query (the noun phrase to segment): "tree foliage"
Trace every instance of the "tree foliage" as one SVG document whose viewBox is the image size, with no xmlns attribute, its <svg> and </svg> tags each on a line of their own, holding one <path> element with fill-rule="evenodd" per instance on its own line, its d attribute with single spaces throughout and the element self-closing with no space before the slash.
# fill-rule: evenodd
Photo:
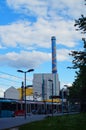
<svg viewBox="0 0 86 130">
<path fill-rule="evenodd" d="M 86 99 L 86 90 L 85 92 L 86 88 L 86 51 L 78 51 L 80 52 L 76 51 L 72 51 L 70 55 L 75 59 L 72 61 L 73 65 L 74 66 L 69 68 L 77 69 L 78 67 L 78 71 L 76 71 L 76 76 L 75 81 L 74 81 L 72 86 L 73 86 L 70 90 L 70 98 L 73 99 L 80 101 Z M 84 50 L 86 49 L 85 47 Z"/>
<path fill-rule="evenodd" d="M 82 110 L 85 110 L 86 112 L 86 39 L 84 38 L 82 38 L 84 44 L 83 49 L 83 51 L 70 51 L 72 52 L 68 55 L 71 55 L 73 58 L 73 62 L 72 60 L 73 67 L 69 67 L 69 68 L 78 69 L 78 71 L 76 71 L 76 77 L 74 81 L 71 89 L 70 90 L 70 100 L 73 100 L 78 101 L 82 104 L 84 104 L 82 108 L 81 106 Z M 75 28 L 77 25 L 78 29 L 75 30 L 79 31 L 79 29 L 82 33 L 86 34 L 86 17 L 83 15 L 80 16 L 82 17 L 77 20 L 75 20 L 75 26 L 74 24 Z M 86 0 L 85 1 L 86 3 Z"/>
<path fill-rule="evenodd" d="M 75 69 L 80 68 L 86 65 L 86 52 L 78 51 L 80 52 L 76 51 L 71 51 L 71 54 L 68 55 L 70 55 L 75 58 L 74 59 L 72 62 L 74 66 L 71 68 Z"/>
<path fill-rule="evenodd" d="M 78 26 L 78 29 L 75 30 L 79 31 L 77 30 L 82 30 L 82 33 L 86 33 L 86 17 L 83 15 L 80 16 L 82 17 L 77 20 L 75 20 L 75 25 L 73 26 Z"/>
</svg>

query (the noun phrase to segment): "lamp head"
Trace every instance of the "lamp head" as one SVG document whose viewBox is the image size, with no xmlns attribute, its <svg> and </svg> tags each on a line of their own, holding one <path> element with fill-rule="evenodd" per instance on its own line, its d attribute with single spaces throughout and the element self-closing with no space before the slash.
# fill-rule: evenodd
<svg viewBox="0 0 86 130">
<path fill-rule="evenodd" d="M 34 71 L 34 69 L 30 69 L 26 72 L 30 72 Z"/>
<path fill-rule="evenodd" d="M 25 72 L 21 70 L 17 70 L 17 72 L 19 72 L 23 73 Z"/>
</svg>

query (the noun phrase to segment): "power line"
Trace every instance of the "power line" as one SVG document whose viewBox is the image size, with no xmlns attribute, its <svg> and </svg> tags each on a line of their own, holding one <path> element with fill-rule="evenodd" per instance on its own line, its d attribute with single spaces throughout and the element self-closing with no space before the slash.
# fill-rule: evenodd
<svg viewBox="0 0 86 130">
<path fill-rule="evenodd" d="M 0 73 L 11 76 L 21 79 L 23 78 L 21 77 L 19 77 L 8 73 L 0 71 Z"/>
<path fill-rule="evenodd" d="M 0 77 L 2 79 L 8 80 L 8 81 L 20 83 L 21 82 L 13 80 L 6 78 Z"/>
<path fill-rule="evenodd" d="M 21 81 L 19 80 L 20 81 L 12 80 L 12 79 L 10 79 L 10 77 L 7 78 L 7 77 L 6 78 L 5 77 L 0 76 L 0 80 L 6 80 L 6 81 L 15 82 L 15 83 L 21 84 Z M 12 77 L 14 77 L 17 78 L 17 80 L 19 79 L 24 80 L 24 78 L 13 75 L 5 72 L 0 71 L 1 74 L 5 74 L 5 75 L 8 75 Z M 18 87 L 18 86 L 15 86 L 15 84 L 14 85 L 11 85 L 11 83 L 10 83 L 10 85 L 9 85 L 9 83 L 7 82 L 6 84 L 4 84 L 5 83 L 5 81 L 4 82 L 3 81 L 0 81 L 0 85 L 4 85 L 4 86 L 15 86 L 15 87 Z M 21 86 L 21 85 L 18 85 Z M 28 81 L 28 80 L 27 80 Z M 3 82 L 3 83 L 2 83 Z"/>
<path fill-rule="evenodd" d="M 0 76 L 0 80 L 6 80 L 6 81 L 15 82 L 15 83 L 21 84 L 21 82 L 15 80 L 13 80 L 9 78 L 7 78 Z M 21 77 L 18 77 L 14 75 L 5 72 L 0 71 L 1 74 L 5 74 L 5 75 L 8 75 L 12 77 L 18 78 L 17 79 L 22 79 Z M 3 85 L 3 86 L 15 86 L 15 87 L 18 87 L 18 86 L 15 86 L 15 84 L 13 85 L 10 84 L 10 85 L 7 83 L 6 84 L 2 81 L 2 82 L 0 81 L 0 85 Z M 3 82 L 3 83 L 2 82 Z"/>
<path fill-rule="evenodd" d="M 3 83 L 0 83 L 0 85 L 9 87 L 10 86 L 18 87 L 19 86 L 12 85 L 5 83 L 7 84 Z"/>
<path fill-rule="evenodd" d="M 19 77 L 8 73 L 0 71 L 0 73 L 7 75 L 18 78 L 19 79 L 25 80 L 21 77 Z M 28 81 L 27 78 L 26 80 Z"/>
</svg>

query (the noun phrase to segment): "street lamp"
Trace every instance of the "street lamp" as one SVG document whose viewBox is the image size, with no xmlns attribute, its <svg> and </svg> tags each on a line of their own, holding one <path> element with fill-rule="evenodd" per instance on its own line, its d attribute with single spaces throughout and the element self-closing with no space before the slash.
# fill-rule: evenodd
<svg viewBox="0 0 86 130">
<path fill-rule="evenodd" d="M 53 116 L 53 80 L 49 79 L 48 81 L 52 82 L 52 118 Z"/>
<path fill-rule="evenodd" d="M 62 101 L 62 114 L 64 111 L 64 89 L 63 87 L 61 91 Z"/>
<path fill-rule="evenodd" d="M 21 90 L 22 88 L 21 94 L 21 98 L 23 101 L 24 97 L 24 82 L 22 82 Z"/>
<path fill-rule="evenodd" d="M 26 101 L 26 73 L 34 71 L 34 69 L 30 69 L 26 71 L 21 70 L 17 70 L 17 72 L 24 73 L 24 78 L 25 90 L 25 120 L 26 118 L 27 108 L 26 104 L 27 106 Z"/>
</svg>

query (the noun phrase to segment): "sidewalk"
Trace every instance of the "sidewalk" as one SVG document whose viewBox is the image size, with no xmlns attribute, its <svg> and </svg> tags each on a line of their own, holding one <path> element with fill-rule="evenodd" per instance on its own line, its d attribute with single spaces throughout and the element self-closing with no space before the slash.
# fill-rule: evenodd
<svg viewBox="0 0 86 130">
<path fill-rule="evenodd" d="M 29 117 L 28 115 L 26 119 L 23 117 L 22 116 L 18 117 L 2 118 L 0 118 L 0 130 L 4 130 L 8 128 L 9 128 L 9 130 L 11 129 L 10 128 L 16 127 L 23 124 L 35 121 L 37 121 L 41 120 L 45 118 L 45 115 L 30 115 Z"/>
</svg>

